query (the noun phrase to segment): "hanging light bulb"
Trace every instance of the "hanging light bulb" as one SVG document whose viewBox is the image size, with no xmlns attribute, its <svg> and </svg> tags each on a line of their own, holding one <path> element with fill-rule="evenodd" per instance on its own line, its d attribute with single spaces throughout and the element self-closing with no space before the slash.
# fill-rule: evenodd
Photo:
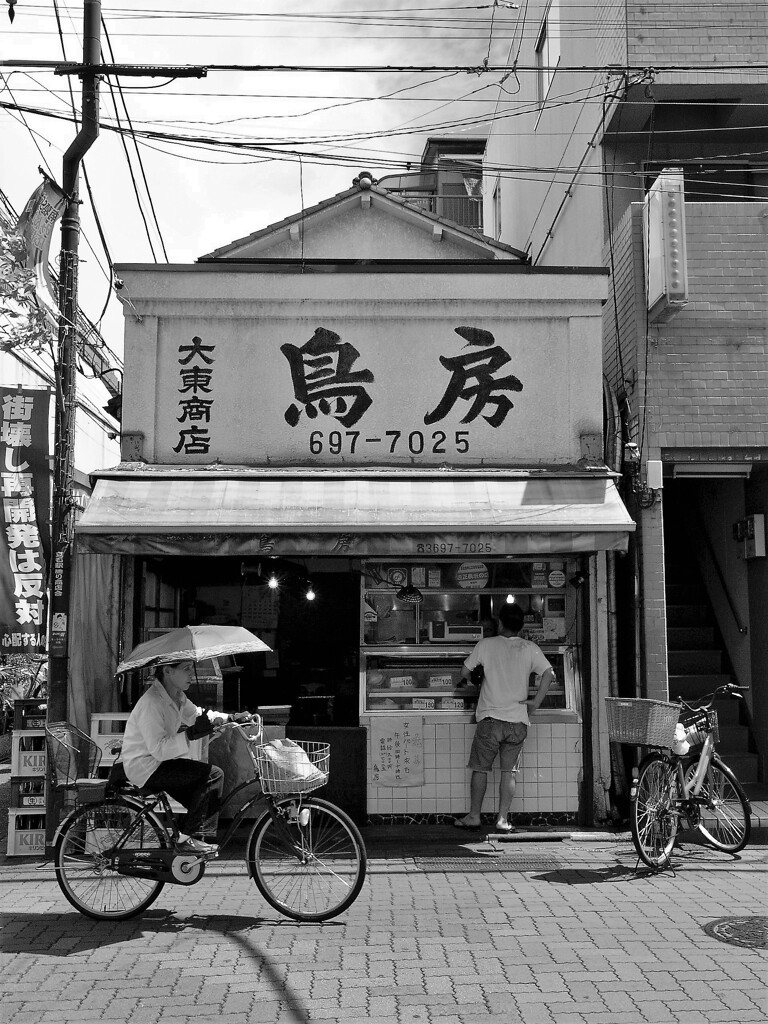
<svg viewBox="0 0 768 1024">
<path fill-rule="evenodd" d="M 515 595 L 511 594 L 508 594 L 506 598 L 506 603 L 509 604 L 514 604 L 515 602 Z"/>
<path fill-rule="evenodd" d="M 307 601 L 314 601 L 316 597 L 316 593 L 311 583 L 308 583 L 308 587 L 305 596 Z"/>
<path fill-rule="evenodd" d="M 268 580 L 267 584 L 270 589 L 275 590 L 279 588 L 279 582 L 278 578 L 273 574 Z"/>
</svg>

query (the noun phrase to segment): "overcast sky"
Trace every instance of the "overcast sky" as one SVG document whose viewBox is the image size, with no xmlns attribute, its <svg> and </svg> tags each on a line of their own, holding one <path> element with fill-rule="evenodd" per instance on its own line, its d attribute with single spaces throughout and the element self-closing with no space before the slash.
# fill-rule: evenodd
<svg viewBox="0 0 768 1024">
<path fill-rule="evenodd" d="M 211 70 L 205 79 L 124 78 L 102 82 L 100 112 L 103 130 L 84 163 L 112 262 L 187 262 L 348 188 L 360 169 L 370 169 L 376 178 L 403 169 L 407 161 L 417 162 L 429 134 L 482 133 L 495 105 L 500 74 L 267 72 Z M 505 62 L 521 25 L 519 11 L 506 4 L 427 0 L 227 0 L 214 8 L 197 0 L 110 0 L 102 5 L 104 61 L 148 65 L 263 65 L 364 67 L 388 65 L 481 67 Z M 62 155 L 76 133 L 71 121 L 0 109 L 0 186 L 19 213 L 40 179 L 39 165 L 61 183 Z M 5 0 L 0 5 L 0 60 L 82 60 L 83 1 L 19 0 L 13 25 L 8 22 Z M 70 81 L 76 108 L 80 109 L 80 82 L 43 70 L 0 68 L 0 101 L 71 116 Z M 81 244 L 80 303 L 92 320 L 100 319 L 109 291 L 107 266 L 85 183 L 81 178 L 83 238 Z M 113 295 L 101 325 L 109 346 L 122 352 L 122 308 Z M 218 141 L 221 145 L 153 139 L 137 142 L 107 129 L 112 125 L 130 126 L 137 130 Z M 228 151 L 225 142 L 257 142 L 274 152 Z M 57 230 L 51 254 L 60 247 Z"/>
</svg>

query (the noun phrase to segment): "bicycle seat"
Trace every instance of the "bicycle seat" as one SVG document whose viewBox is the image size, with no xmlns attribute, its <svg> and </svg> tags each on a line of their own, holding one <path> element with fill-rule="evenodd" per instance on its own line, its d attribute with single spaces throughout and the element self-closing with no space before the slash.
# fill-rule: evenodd
<svg viewBox="0 0 768 1024">
<path fill-rule="evenodd" d="M 120 762 L 115 762 L 110 769 L 108 780 L 109 787 L 114 794 L 128 794 L 140 797 L 148 797 L 157 794 L 156 790 L 143 787 L 137 787 L 128 780 L 126 776 L 123 764 Z"/>
</svg>

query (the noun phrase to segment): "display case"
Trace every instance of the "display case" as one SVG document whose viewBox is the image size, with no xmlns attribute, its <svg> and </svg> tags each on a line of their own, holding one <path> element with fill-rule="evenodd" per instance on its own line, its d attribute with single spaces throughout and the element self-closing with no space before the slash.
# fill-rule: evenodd
<svg viewBox="0 0 768 1024">
<path fill-rule="evenodd" d="M 472 716 L 479 696 L 479 680 L 461 680 L 462 665 L 478 640 L 493 634 L 500 604 L 512 601 L 524 610 L 525 626 L 522 635 L 538 643 L 555 670 L 555 679 L 538 713 L 578 713 L 580 700 L 576 589 L 566 583 L 579 569 L 578 559 L 509 559 L 494 561 L 369 562 L 364 565 L 361 599 L 361 714 L 436 712 Z M 530 697 L 537 687 L 532 677 Z"/>
<path fill-rule="evenodd" d="M 474 713 L 482 681 L 462 680 L 461 669 L 472 648 L 442 647 L 431 645 L 428 649 L 408 647 L 390 649 L 385 653 L 370 649 L 361 650 L 362 698 L 361 712 L 366 714 L 422 711 L 461 712 Z M 574 649 L 567 646 L 543 645 L 542 650 L 555 671 L 555 678 L 541 706 L 540 712 L 577 710 L 579 689 Z M 536 678 L 531 676 L 528 697 L 534 697 L 537 687 Z"/>
<path fill-rule="evenodd" d="M 364 679 L 364 706 L 362 710 L 366 712 L 421 711 L 474 711 L 480 689 L 476 684 L 461 681 L 461 668 L 471 648 L 445 648 L 431 647 L 425 650 L 417 650 L 410 646 L 384 652 L 363 651 L 361 659 L 361 668 Z"/>
</svg>

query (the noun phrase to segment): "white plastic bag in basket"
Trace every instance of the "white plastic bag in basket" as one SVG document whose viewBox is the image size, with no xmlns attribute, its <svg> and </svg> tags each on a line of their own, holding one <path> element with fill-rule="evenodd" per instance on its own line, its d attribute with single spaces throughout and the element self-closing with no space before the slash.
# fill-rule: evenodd
<svg viewBox="0 0 768 1024">
<path fill-rule="evenodd" d="M 262 753 L 280 773 L 280 778 L 313 781 L 325 778 L 324 774 L 312 764 L 306 752 L 300 745 L 289 739 L 275 739 L 264 745 L 261 749 Z"/>
<path fill-rule="evenodd" d="M 683 756 L 690 750 L 690 744 L 687 739 L 686 729 L 682 724 L 678 722 L 675 729 L 674 740 L 672 746 L 673 752 L 678 755 Z"/>
</svg>

